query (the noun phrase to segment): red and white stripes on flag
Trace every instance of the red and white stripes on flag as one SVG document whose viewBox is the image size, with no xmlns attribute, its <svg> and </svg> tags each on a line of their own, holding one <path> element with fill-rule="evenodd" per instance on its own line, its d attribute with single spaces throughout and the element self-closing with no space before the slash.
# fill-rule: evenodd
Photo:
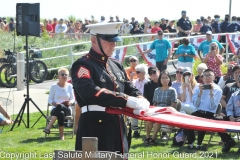
<svg viewBox="0 0 240 160">
<path fill-rule="evenodd" d="M 240 46 L 240 33 L 236 33 L 234 34 L 226 34 L 226 35 L 228 42 L 229 45 L 232 52 L 232 53 L 236 54 L 238 49 Z"/>
<path fill-rule="evenodd" d="M 112 58 L 117 60 L 121 62 L 123 62 L 125 56 L 127 51 L 127 47 L 123 47 L 119 48 L 117 46 L 114 52 L 111 57 Z"/>
<path fill-rule="evenodd" d="M 152 50 L 150 53 L 146 54 L 142 54 L 142 56 L 144 60 L 147 64 L 149 66 L 156 66 L 156 54 L 155 50 Z M 136 44 L 136 46 L 139 52 L 142 53 L 142 52 L 147 50 L 151 48 L 150 47 L 152 43 L 151 41 L 150 43 L 138 44 Z M 171 41 L 172 49 L 174 48 L 175 41 Z"/>
</svg>

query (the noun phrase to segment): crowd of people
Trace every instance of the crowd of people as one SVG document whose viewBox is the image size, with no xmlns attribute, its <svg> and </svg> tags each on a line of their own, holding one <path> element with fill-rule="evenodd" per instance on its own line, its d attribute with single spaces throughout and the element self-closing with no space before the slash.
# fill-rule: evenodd
<svg viewBox="0 0 240 160">
<path fill-rule="evenodd" d="M 234 16 L 230 17 L 227 13 L 222 21 L 220 16 L 216 14 L 213 19 L 211 16 L 203 17 L 202 15 L 199 19 L 190 21 L 191 20 L 184 9 L 181 13 L 181 17 L 175 24 L 175 20 L 170 20 L 162 17 L 160 21 L 151 22 L 148 18 L 144 16 L 143 23 L 141 23 L 133 17 L 129 20 L 124 18 L 122 19 L 123 25 L 119 28 L 119 33 L 123 35 L 136 34 L 145 34 L 156 33 L 160 30 L 166 33 L 178 33 L 178 36 L 181 37 L 197 34 L 204 34 L 208 31 L 212 31 L 214 33 L 224 33 L 228 32 L 228 33 L 240 31 L 240 17 Z M 105 15 L 100 17 L 100 21 L 89 18 L 85 18 L 84 21 L 80 20 L 72 21 L 74 20 L 61 18 L 59 19 L 55 18 L 51 19 L 44 19 L 44 21 L 40 23 L 40 31 L 43 32 L 45 31 L 51 34 L 58 33 L 73 34 L 74 33 L 78 35 L 79 38 L 81 34 L 89 33 L 89 29 L 85 27 L 87 25 L 100 22 L 101 23 L 106 23 L 121 22 L 121 21 L 118 15 L 114 16 L 110 16 L 108 21 L 105 19 Z M 16 21 L 11 17 L 9 22 L 7 22 L 5 16 L 0 19 L 0 30 L 5 31 L 13 31 L 15 28 Z M 225 42 L 225 37 L 222 37 L 222 41 Z M 73 36 L 69 36 L 70 38 L 75 37 Z M 231 17 L 231 22 L 229 21 Z M 194 22 L 194 24 L 191 23 Z"/>
<path fill-rule="evenodd" d="M 177 100 L 181 101 L 181 108 L 180 112 L 199 117 L 210 119 L 214 119 L 219 103 L 222 107 L 221 116 L 223 116 L 222 120 L 235 122 L 240 120 L 239 99 L 239 87 L 240 65 L 230 65 L 228 70 L 232 70 L 231 74 L 224 75 L 223 77 L 224 88 L 219 87 L 222 85 L 217 84 L 215 72 L 204 63 L 199 64 L 197 68 L 198 74 L 196 77 L 190 67 L 178 67 L 176 70 L 176 80 L 172 82 L 171 77 L 167 71 L 161 71 L 156 67 L 147 67 L 139 63 L 137 57 L 133 56 L 130 59 L 130 67 L 126 68 L 126 72 L 129 77 L 131 77 L 133 85 L 140 90 L 144 97 L 149 101 L 151 105 L 158 106 L 168 106 L 177 109 Z M 156 136 L 159 132 L 160 124 L 154 124 L 151 122 L 146 122 L 146 137 L 144 143 L 147 145 L 154 145 L 155 143 Z M 188 138 L 188 149 L 193 149 L 202 150 L 202 143 L 205 133 L 204 131 L 198 131 L 197 145 L 194 148 L 194 143 L 195 139 L 194 130 L 185 130 Z M 234 140 L 228 133 L 218 133 L 224 145 L 221 152 L 228 152 L 235 144 Z M 140 137 L 138 122 L 137 124 L 133 118 L 132 127 L 134 131 L 133 137 L 138 138 Z M 163 132 L 161 138 L 165 138 L 167 134 Z M 153 135 L 149 136 L 153 127 Z M 240 149 L 236 152 L 240 153 Z"/>
</svg>

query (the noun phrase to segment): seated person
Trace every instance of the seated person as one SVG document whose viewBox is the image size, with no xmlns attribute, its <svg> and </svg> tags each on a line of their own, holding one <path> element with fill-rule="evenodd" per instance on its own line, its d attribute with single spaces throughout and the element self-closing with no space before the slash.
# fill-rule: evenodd
<svg viewBox="0 0 240 160">
<path fill-rule="evenodd" d="M 240 90 L 239 90 L 235 92 L 234 92 L 230 98 L 229 100 L 226 108 L 227 116 L 223 117 L 223 120 L 228 121 L 236 122 L 237 120 L 240 124 Z M 222 149 L 222 152 L 230 152 L 228 151 L 232 148 L 231 147 L 235 146 L 235 142 L 234 139 L 232 139 L 230 135 L 226 133 L 220 133 L 220 132 L 218 133 L 224 143 L 225 143 Z M 240 147 L 237 152 L 240 153 Z"/>
<path fill-rule="evenodd" d="M 232 94 L 237 91 L 240 90 L 240 83 L 238 79 L 238 78 L 240 74 L 240 66 L 235 66 L 232 71 L 233 71 L 233 77 L 236 82 L 230 83 L 229 83 L 224 87 L 222 96 L 220 102 L 222 106 L 222 113 L 226 115 L 226 110 L 225 110 L 227 106 L 227 104 Z"/>
<path fill-rule="evenodd" d="M 12 119 L 11 118 L 7 112 L 3 109 L 1 105 L 0 106 L 0 126 L 8 125 L 13 123 Z"/>
<path fill-rule="evenodd" d="M 129 80 L 132 81 L 135 79 L 137 79 L 137 76 L 135 68 L 138 64 L 138 58 L 135 56 L 131 56 L 129 59 L 130 63 L 130 67 L 127 67 L 125 70 L 126 73 Z"/>
<path fill-rule="evenodd" d="M 191 68 L 187 67 L 185 67 L 183 71 L 182 85 L 180 93 L 181 93 L 181 113 L 182 111 L 184 112 L 191 115 L 196 109 L 196 108 L 193 104 L 192 98 L 193 94 L 199 86 L 199 85 L 196 81 L 193 73 L 192 72 Z"/>
<path fill-rule="evenodd" d="M 172 107 L 176 109 L 177 108 L 176 103 L 177 105 L 177 94 L 175 89 L 171 87 L 172 84 L 170 75 L 169 74 L 167 71 L 162 71 L 158 79 L 158 85 L 159 87 L 155 89 L 153 98 L 152 103 L 153 101 L 153 106 L 168 107 L 166 106 Z M 149 145 L 154 144 L 155 139 L 159 130 L 161 126 L 161 124 L 159 124 L 155 123 L 154 127 L 154 131 L 152 137 L 148 139 L 147 140 Z"/>
<path fill-rule="evenodd" d="M 194 106 L 196 107 L 196 111 L 191 114 L 194 116 L 200 117 L 208 119 L 213 119 L 221 99 L 222 91 L 220 87 L 214 83 L 215 76 L 213 71 L 209 69 L 206 69 L 203 73 L 203 79 L 204 85 L 199 85 L 199 88 L 197 88 L 193 95 L 193 98 L 192 98 Z M 194 130 L 191 130 L 187 129 L 186 132 L 187 132 L 188 142 L 188 149 L 193 149 L 194 147 L 195 135 Z M 205 135 L 206 131 L 198 131 L 198 139 L 196 149 L 198 150 L 202 150 L 202 149 L 201 145 Z"/>
<path fill-rule="evenodd" d="M 228 70 L 226 75 L 222 76 L 219 81 L 218 84 L 219 85 L 222 90 L 226 84 L 235 82 L 233 75 L 233 67 L 236 65 L 230 64 L 228 66 Z"/>
<path fill-rule="evenodd" d="M 158 80 L 159 74 L 160 73 L 158 69 L 156 68 L 158 67 L 149 67 L 148 69 L 148 73 L 151 80 L 152 81 L 147 82 L 144 86 L 144 90 L 143 94 L 145 98 L 149 101 L 151 106 L 153 105 L 153 102 L 152 102 L 154 94 L 155 89 L 158 88 L 158 82 L 157 84 Z M 144 143 L 147 145 L 149 145 L 150 135 L 150 133 L 153 127 L 153 122 L 147 121 L 146 122 L 146 137 Z"/>
<path fill-rule="evenodd" d="M 203 81 L 202 76 L 203 71 L 207 69 L 208 68 L 206 64 L 204 63 L 200 63 L 197 67 L 197 71 L 198 75 L 196 76 L 195 77 L 195 78 L 197 82 L 197 83 L 201 83 L 202 85 Z"/>
<path fill-rule="evenodd" d="M 176 90 L 177 94 L 177 98 L 180 99 L 181 99 L 180 93 L 182 84 L 183 70 L 185 68 L 181 67 L 178 67 L 176 71 L 176 80 L 172 82 L 172 86 L 170 87 L 172 87 Z"/>
<path fill-rule="evenodd" d="M 48 99 L 48 102 L 51 106 L 52 104 L 51 115 L 51 120 L 48 125 L 43 131 L 44 132 L 47 134 L 51 133 L 50 132 L 50 130 L 56 120 L 58 119 L 59 130 L 60 134 L 60 139 L 63 140 L 64 140 L 64 117 L 67 116 L 71 115 L 71 110 L 69 106 L 71 106 L 75 101 L 72 84 L 71 84 L 67 82 L 69 73 L 68 69 L 62 68 L 58 70 L 58 76 L 59 82 L 52 85 L 50 91 Z"/>
<path fill-rule="evenodd" d="M 143 95 L 144 91 L 144 86 L 149 80 L 146 75 L 147 75 L 147 66 L 144 64 L 139 64 L 134 68 L 136 69 L 136 73 L 138 78 L 132 81 L 134 87 L 135 86 Z M 137 138 L 140 137 L 138 123 L 138 119 L 134 118 L 131 118 L 131 121 L 132 129 L 134 132 L 133 137 Z"/>
</svg>

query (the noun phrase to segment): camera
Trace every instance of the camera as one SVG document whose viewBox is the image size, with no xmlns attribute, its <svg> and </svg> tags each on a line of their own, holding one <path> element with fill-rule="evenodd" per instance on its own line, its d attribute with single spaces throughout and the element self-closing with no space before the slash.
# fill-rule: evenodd
<svg viewBox="0 0 240 160">
<path fill-rule="evenodd" d="M 208 85 L 203 85 L 203 89 L 207 90 L 208 89 L 212 89 L 212 87 L 209 83 Z"/>
<path fill-rule="evenodd" d="M 214 51 L 215 47 L 213 46 L 211 46 L 211 50 Z"/>
</svg>

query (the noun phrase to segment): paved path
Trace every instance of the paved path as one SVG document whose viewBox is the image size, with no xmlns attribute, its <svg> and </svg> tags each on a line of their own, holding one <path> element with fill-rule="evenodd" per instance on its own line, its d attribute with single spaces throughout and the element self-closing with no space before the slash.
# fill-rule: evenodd
<svg viewBox="0 0 240 160">
<path fill-rule="evenodd" d="M 6 102 L 5 104 L 3 100 L 3 108 L 7 110 L 7 111 L 10 115 L 17 114 L 18 114 L 25 100 L 25 97 L 22 95 L 26 94 L 27 90 L 25 86 L 25 89 L 21 91 L 17 91 L 17 88 L 10 88 L 12 89 L 6 88 L 0 88 L 0 97 L 3 98 L 7 98 L 11 100 L 12 102 L 13 103 L 9 106 L 6 106 Z M 57 82 L 57 80 L 55 81 L 44 81 L 43 83 L 37 84 L 31 84 L 29 87 L 29 96 L 36 104 L 39 108 L 43 111 L 47 109 L 47 104 L 48 94 L 45 93 L 50 90 L 50 87 L 52 84 Z M 30 113 L 38 111 L 36 107 L 31 103 L 33 102 L 29 102 L 29 111 Z M 27 109 L 26 107 L 25 112 L 26 114 Z"/>
</svg>

